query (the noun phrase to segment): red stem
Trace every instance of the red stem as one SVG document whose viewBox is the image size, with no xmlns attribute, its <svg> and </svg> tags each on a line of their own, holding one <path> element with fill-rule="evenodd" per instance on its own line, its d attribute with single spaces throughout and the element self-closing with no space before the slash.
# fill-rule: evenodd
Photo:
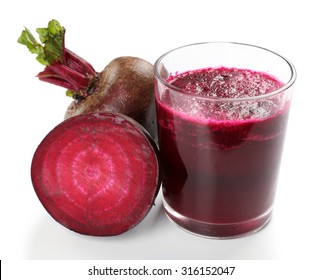
<svg viewBox="0 0 321 280">
<path fill-rule="evenodd" d="M 38 74 L 38 78 L 41 80 L 42 77 L 49 77 L 60 78 L 60 79 L 70 83 L 73 87 L 74 88 L 70 90 L 78 89 L 82 89 L 88 86 L 88 77 L 82 74 L 71 68 L 70 68 L 66 65 L 58 63 L 55 63 L 51 65 L 46 67 L 45 70 Z"/>
<path fill-rule="evenodd" d="M 58 77 L 51 76 L 49 77 L 44 76 L 40 78 L 38 78 L 42 81 L 46 82 L 59 86 L 63 87 L 70 90 L 75 91 L 75 89 L 73 89 L 73 87 L 70 83 L 63 80 Z"/>
<path fill-rule="evenodd" d="M 65 54 L 66 64 L 75 70 L 83 73 L 84 74 L 88 74 L 94 76 L 96 75 L 96 72 L 92 65 L 85 60 L 74 53 L 68 49 L 65 49 Z"/>
<path fill-rule="evenodd" d="M 45 67 L 44 71 L 40 72 L 37 76 L 40 80 L 54 84 L 68 89 L 74 92 L 74 97 L 80 96 L 85 98 L 88 94 L 92 93 L 93 81 L 97 80 L 98 74 L 92 66 L 85 60 L 69 50 L 65 48 L 63 62 L 57 62 L 52 64 Z"/>
</svg>

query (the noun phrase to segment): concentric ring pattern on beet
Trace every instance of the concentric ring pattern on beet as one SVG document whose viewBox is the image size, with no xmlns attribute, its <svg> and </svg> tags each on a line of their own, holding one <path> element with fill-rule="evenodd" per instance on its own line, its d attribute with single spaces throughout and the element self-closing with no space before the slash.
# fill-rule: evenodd
<svg viewBox="0 0 321 280">
<path fill-rule="evenodd" d="M 117 235 L 127 231 L 139 223 L 147 214 L 151 208 L 159 191 L 160 181 L 160 173 L 157 147 L 147 132 L 135 121 L 121 114 L 109 113 L 92 113 L 75 116 L 64 121 L 47 134 L 36 150 L 32 160 L 31 171 L 32 182 L 37 196 L 50 215 L 61 224 L 69 229 L 82 234 L 98 236 L 106 236 Z"/>
</svg>

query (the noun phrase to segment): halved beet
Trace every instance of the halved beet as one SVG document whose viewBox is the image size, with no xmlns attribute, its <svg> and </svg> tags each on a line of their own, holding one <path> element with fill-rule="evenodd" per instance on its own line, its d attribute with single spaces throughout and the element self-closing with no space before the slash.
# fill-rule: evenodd
<svg viewBox="0 0 321 280">
<path fill-rule="evenodd" d="M 117 235 L 127 231 L 139 223 L 147 214 L 155 201 L 160 185 L 160 173 L 157 148 L 150 136 L 140 125 L 130 118 L 120 114 L 112 113 L 92 113 L 73 117 L 66 120 L 54 128 L 43 140 L 38 147 L 32 160 L 31 171 L 32 183 L 39 199 L 47 211 L 54 219 L 69 229 L 82 234 L 100 236 L 106 236 Z"/>
</svg>

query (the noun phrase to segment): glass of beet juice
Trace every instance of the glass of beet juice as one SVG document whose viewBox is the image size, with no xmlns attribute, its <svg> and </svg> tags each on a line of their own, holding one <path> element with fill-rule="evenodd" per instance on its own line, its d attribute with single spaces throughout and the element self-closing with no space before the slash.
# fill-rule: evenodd
<svg viewBox="0 0 321 280">
<path fill-rule="evenodd" d="M 211 42 L 184 46 L 165 53 L 156 62 L 154 67 L 155 77 L 155 90 L 160 154 L 164 170 L 163 187 L 164 207 L 167 217 L 184 230 L 203 236 L 215 238 L 230 238 L 242 236 L 258 231 L 268 223 L 271 217 L 291 100 L 292 91 L 296 76 L 295 68 L 287 59 L 267 49 L 245 44 L 221 42 Z"/>
</svg>

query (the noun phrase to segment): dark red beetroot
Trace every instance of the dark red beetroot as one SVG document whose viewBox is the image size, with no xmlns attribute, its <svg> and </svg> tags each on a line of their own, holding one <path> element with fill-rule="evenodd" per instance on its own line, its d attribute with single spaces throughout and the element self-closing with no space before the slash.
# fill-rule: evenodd
<svg viewBox="0 0 321 280">
<path fill-rule="evenodd" d="M 65 118 L 80 114 L 94 112 L 116 112 L 124 114 L 134 119 L 142 125 L 151 135 L 153 139 L 157 140 L 154 92 L 153 65 L 148 62 L 140 58 L 128 56 L 119 57 L 110 62 L 102 72 L 96 72 L 92 65 L 65 47 L 65 28 L 60 25 L 57 20 L 51 20 L 48 24 L 48 28 L 39 28 L 36 30 L 39 35 L 41 43 L 37 42 L 30 31 L 26 27 L 17 41 L 26 46 L 33 53 L 37 54 L 37 60 L 47 67 L 37 75 L 40 80 L 61 86 L 67 89 L 67 95 L 73 97 L 74 100 L 66 111 Z"/>
<path fill-rule="evenodd" d="M 43 140 L 38 147 L 32 160 L 31 175 L 34 188 L 42 204 L 54 219 L 69 229 L 82 234 L 100 236 L 106 236 L 117 235 L 127 231 L 136 225 L 146 216 L 153 204 L 159 189 L 160 181 L 159 166 L 157 148 L 150 137 L 139 124 L 124 115 L 112 113 L 92 113 L 71 117 L 54 128 Z"/>
</svg>

